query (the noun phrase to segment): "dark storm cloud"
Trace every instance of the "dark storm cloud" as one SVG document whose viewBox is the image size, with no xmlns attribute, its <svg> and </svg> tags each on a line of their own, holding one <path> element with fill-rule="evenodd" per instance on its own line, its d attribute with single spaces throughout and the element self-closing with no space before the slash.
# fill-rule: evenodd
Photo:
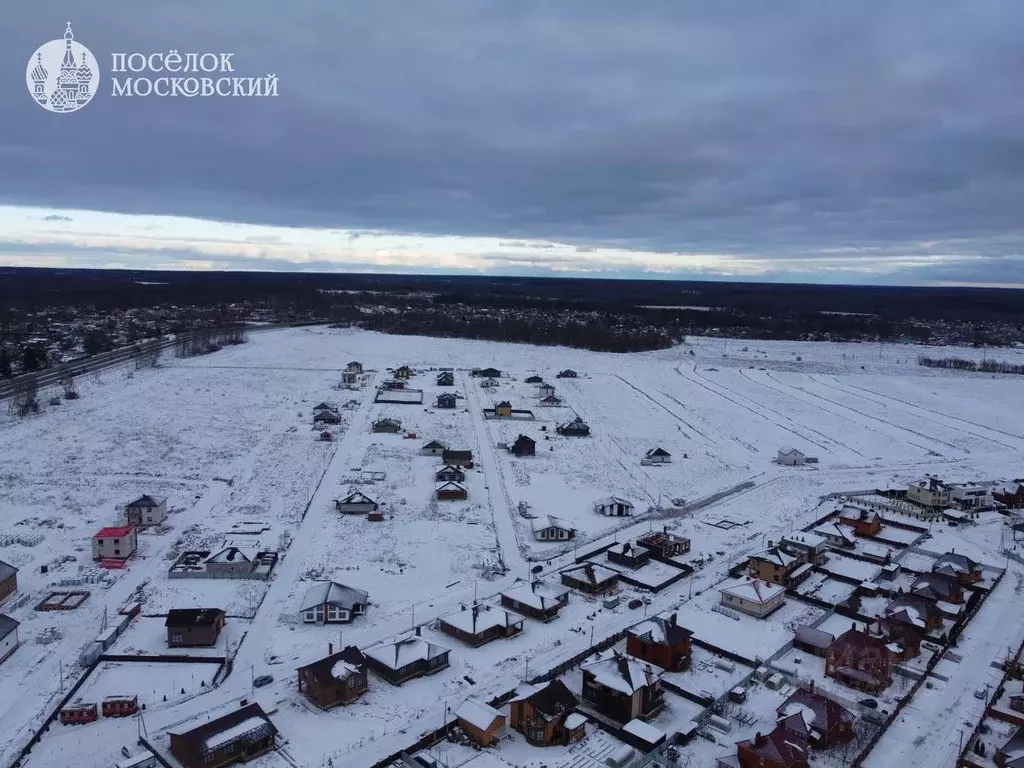
<svg viewBox="0 0 1024 768">
<path fill-rule="evenodd" d="M 900 2 L 818 3 L 807 0 L 625 3 L 621 0 L 470 0 L 272 3 L 267 0 L 141 4 L 124 0 L 38 0 L 8 5 L 0 32 L 0 202 L 128 212 L 164 213 L 273 224 L 569 241 L 585 248 L 598 245 L 814 260 L 825 247 L 909 249 L 921 242 L 953 242 L 964 252 L 1014 256 L 1024 252 L 1019 207 L 1024 195 L 1024 107 L 1018 78 L 1024 67 L 1024 6 L 1016 0 L 970 3 Z M 110 97 L 109 53 L 232 50 L 237 75 L 278 75 L 281 95 L 275 99 L 135 99 Z M 74 20 L 79 39 L 98 55 L 105 75 L 100 95 L 82 112 L 57 117 L 32 104 L 22 83 L 26 59 L 39 43 L 60 35 L 65 17 Z"/>
</svg>

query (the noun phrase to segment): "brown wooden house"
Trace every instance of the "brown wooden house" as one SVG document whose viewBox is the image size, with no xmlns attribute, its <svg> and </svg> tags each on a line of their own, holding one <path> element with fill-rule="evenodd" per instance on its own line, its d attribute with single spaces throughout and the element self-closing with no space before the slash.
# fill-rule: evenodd
<svg viewBox="0 0 1024 768">
<path fill-rule="evenodd" d="M 614 591 L 618 588 L 619 574 L 611 569 L 589 563 L 584 563 L 569 568 L 561 572 L 561 578 L 562 584 L 589 594 L 602 594 Z"/>
<path fill-rule="evenodd" d="M 585 719 L 572 717 L 578 700 L 560 680 L 556 679 L 543 686 L 524 685 L 517 688 L 517 696 L 510 701 L 510 723 L 512 728 L 522 733 L 528 743 L 540 747 L 567 744 L 582 739 L 585 734 Z"/>
<path fill-rule="evenodd" d="M 872 693 L 878 693 L 886 688 L 892 681 L 893 652 L 888 648 L 889 643 L 883 638 L 858 629 L 855 626 L 838 637 L 829 648 L 826 658 L 825 674 L 830 677 L 854 689 Z"/>
<path fill-rule="evenodd" d="M 442 454 L 442 462 L 447 466 L 456 467 L 464 469 L 470 469 L 474 467 L 472 451 L 466 450 L 445 450 Z"/>
<path fill-rule="evenodd" d="M 509 452 L 518 457 L 527 456 L 534 456 L 536 452 L 536 442 L 530 437 L 520 434 L 509 448 Z"/>
<path fill-rule="evenodd" d="M 468 490 L 461 484 L 455 481 L 451 481 L 442 484 L 437 487 L 435 491 L 435 498 L 438 500 L 464 500 L 468 498 Z"/>
<path fill-rule="evenodd" d="M 624 724 L 636 718 L 647 719 L 662 709 L 664 692 L 660 684 L 664 669 L 627 655 L 613 651 L 599 653 L 581 665 L 583 676 L 582 699 L 606 717 Z"/>
<path fill-rule="evenodd" d="M 1009 508 L 1024 508 L 1024 479 L 1018 479 L 993 489 L 992 494 L 993 500 L 1002 504 Z"/>
<path fill-rule="evenodd" d="M 628 629 L 626 650 L 629 655 L 670 671 L 681 671 L 690 668 L 692 654 L 691 631 L 678 624 L 676 612 L 666 617 L 656 616 L 646 620 Z"/>
<path fill-rule="evenodd" d="M 557 618 L 560 609 L 569 603 L 569 588 L 536 580 L 531 583 L 519 582 L 500 594 L 501 605 L 512 610 L 521 615 L 543 622 L 547 622 Z"/>
<path fill-rule="evenodd" d="M 663 531 L 656 531 L 642 536 L 635 540 L 637 544 L 651 551 L 654 558 L 669 559 L 690 552 L 690 539 L 670 533 L 666 527 Z"/>
<path fill-rule="evenodd" d="M 495 606 L 479 603 L 470 606 L 463 606 L 463 610 L 438 618 L 438 627 L 441 632 L 456 638 L 473 647 L 478 647 L 499 638 L 509 638 L 522 632 L 524 621 L 522 617 Z"/>
<path fill-rule="evenodd" d="M 0 602 L 2 602 L 16 591 L 18 587 L 17 578 L 18 569 L 14 566 L 0 560 Z"/>
<path fill-rule="evenodd" d="M 753 738 L 739 742 L 736 746 L 736 753 L 718 758 L 717 764 L 718 768 L 809 768 L 809 747 L 791 732 L 777 726 L 773 731 L 767 734 L 757 733 Z"/>
<path fill-rule="evenodd" d="M 796 735 L 817 749 L 829 749 L 851 741 L 854 736 L 853 724 L 855 720 L 854 714 L 835 701 L 812 689 L 800 689 L 788 698 L 777 710 L 779 727 Z"/>
<path fill-rule="evenodd" d="M 449 649 L 428 642 L 417 636 L 411 636 L 395 642 L 376 646 L 366 650 L 364 654 L 368 668 L 392 684 L 399 685 L 414 678 L 435 673 L 449 666 Z"/>
<path fill-rule="evenodd" d="M 173 648 L 178 647 L 209 647 L 215 645 L 226 620 L 226 613 L 220 608 L 203 608 L 199 609 L 173 609 L 169 611 L 165 621 L 168 646 Z"/>
<path fill-rule="evenodd" d="M 319 707 L 327 709 L 340 705 L 347 705 L 357 700 L 368 688 L 366 659 L 356 646 L 349 646 L 337 653 L 329 652 L 328 656 L 298 669 L 298 690 Z"/>
<path fill-rule="evenodd" d="M 855 535 L 865 537 L 876 536 L 882 528 L 882 517 L 877 511 L 853 504 L 844 504 L 838 511 L 839 523 L 853 528 Z"/>
<path fill-rule="evenodd" d="M 486 747 L 494 745 L 504 734 L 507 719 L 505 715 L 485 703 L 469 698 L 455 710 L 455 716 L 458 724 L 474 743 Z"/>
<path fill-rule="evenodd" d="M 171 754 L 186 768 L 216 768 L 237 763 L 245 763 L 276 748 L 277 729 L 258 703 L 250 703 L 188 731 L 169 731 Z"/>
<path fill-rule="evenodd" d="M 922 574 L 912 583 L 909 589 L 910 593 L 924 598 L 933 602 L 944 602 L 956 604 L 962 604 L 965 598 L 963 586 L 957 576 L 944 573 L 932 572 Z"/>
</svg>

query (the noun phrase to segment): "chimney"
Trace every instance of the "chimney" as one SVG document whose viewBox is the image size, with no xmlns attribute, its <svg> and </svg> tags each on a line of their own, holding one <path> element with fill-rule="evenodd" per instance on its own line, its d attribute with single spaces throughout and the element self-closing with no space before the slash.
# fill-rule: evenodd
<svg viewBox="0 0 1024 768">
<path fill-rule="evenodd" d="M 759 731 L 755 734 L 754 741 L 754 747 L 762 747 L 765 743 L 766 739 Z"/>
<path fill-rule="evenodd" d="M 415 635 L 417 636 L 421 636 L 421 627 L 419 626 L 418 625 L 415 629 Z"/>
<path fill-rule="evenodd" d="M 329 642 L 328 647 L 328 655 L 332 655 L 333 653 L 333 644 Z"/>
</svg>

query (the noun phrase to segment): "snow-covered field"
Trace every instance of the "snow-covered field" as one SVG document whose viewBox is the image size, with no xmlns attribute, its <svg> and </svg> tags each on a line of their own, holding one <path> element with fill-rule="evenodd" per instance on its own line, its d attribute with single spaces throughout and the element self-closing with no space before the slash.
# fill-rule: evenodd
<svg viewBox="0 0 1024 768">
<path fill-rule="evenodd" d="M 97 697 L 132 684 L 153 705 L 145 720 L 151 734 L 250 693 L 252 676 L 271 673 L 275 679 L 262 693 L 279 703 L 278 723 L 296 765 L 369 765 L 432 730 L 468 695 L 493 696 L 643 618 L 626 604 L 640 592 L 624 587 L 615 609 L 574 593 L 559 619 L 545 625 L 528 619 L 520 637 L 472 649 L 434 629 L 435 619 L 477 598 L 489 599 L 539 564 L 547 578 L 573 561 L 574 548 L 630 539 L 662 524 L 693 542 L 687 560 L 704 563 L 695 574 L 652 597 L 647 613 L 674 609 L 701 640 L 744 656 L 765 658 L 785 647 L 796 624 L 815 621 L 825 612 L 794 600 L 768 619 L 734 619 L 712 610 L 729 565 L 830 511 L 820 496 L 846 490 L 897 487 L 930 471 L 954 482 L 1024 475 L 1024 380 L 918 368 L 913 347 L 699 340 L 672 350 L 628 355 L 312 328 L 257 334 L 248 344 L 190 360 L 165 359 L 157 370 L 107 372 L 80 382 L 81 398 L 21 422 L 0 416 L 0 533 L 42 533 L 40 544 L 0 546 L 0 559 L 19 567 L 19 593 L 3 609 L 20 622 L 21 647 L 0 668 L 0 764 L 10 762 L 81 673 L 77 657 L 129 598 L 143 599 L 143 614 L 109 650 L 113 653 L 165 653 L 163 614 L 175 607 L 222 607 L 228 612 L 228 631 L 212 654 L 238 651 L 234 671 L 221 686 L 198 685 L 209 665 L 174 671 L 146 662 L 98 667 L 78 695 Z M 328 643 L 365 646 L 409 633 L 415 627 L 452 652 L 448 671 L 395 688 L 371 675 L 370 693 L 355 705 L 322 714 L 296 693 L 295 667 L 326 655 Z M 74 612 L 36 612 L 32 607 L 63 579 L 77 579 L 93 571 L 88 539 L 98 528 L 120 522 L 119 507 L 143 493 L 169 497 L 168 530 L 141 535 L 139 554 L 107 584 L 86 583 L 90 597 Z M 270 527 L 260 541 L 283 554 L 271 582 L 168 579 L 167 569 L 181 550 L 215 547 L 238 521 L 262 521 Z M 109 766 L 134 739 L 135 722 L 103 721 L 72 729 L 55 724 L 30 755 L 33 768 L 64 765 L 68 744 L 88 745 L 78 766 Z M 368 614 L 343 628 L 302 625 L 297 612 L 305 590 L 317 579 L 334 579 L 371 593 Z M 935 527 L 910 564 L 951 548 L 1002 569 L 1002 522 L 986 518 L 974 527 Z M 475 454 L 465 502 L 432 500 L 440 459 L 421 455 L 420 447 L 432 438 Z M 423 405 L 373 404 L 374 386 L 401 363 L 419 370 L 411 386 L 425 391 Z M 560 516 L 579 531 L 573 547 L 534 541 L 519 502 L 535 513 Z M 680 517 L 661 519 L 648 508 L 681 497 L 692 502 L 749 480 L 754 485 Z M 310 420 L 315 403 L 352 401 L 330 443 L 318 441 Z M 383 505 L 382 522 L 335 513 L 332 502 L 356 487 Z M 611 494 L 633 502 L 636 518 L 608 518 L 593 513 L 593 501 Z M 363 361 L 370 385 L 356 392 L 335 389 L 347 361 Z M 485 419 L 482 412 L 502 399 L 536 414 L 534 420 Z M 782 468 L 771 461 L 787 445 L 819 458 L 817 465 Z M 848 578 L 870 578 L 875 566 L 834 556 L 829 566 Z M 523 433 L 537 440 L 537 456 L 517 458 L 498 446 Z M 483 390 L 467 369 L 491 365 L 505 372 L 496 391 Z M 563 407 L 540 407 L 531 373 L 554 385 Z M 560 437 L 554 427 L 579 415 L 592 427 L 589 438 Z M 403 420 L 403 434 L 373 434 L 369 425 L 384 416 Z M 644 452 L 659 445 L 673 455 L 668 466 L 640 466 Z M 839 599 L 849 587 L 821 577 L 821 598 Z M 455 367 L 455 388 L 434 386 L 437 367 Z M 461 393 L 457 409 L 434 409 L 440 391 Z M 359 480 L 362 469 L 385 474 L 374 483 Z M 564 367 L 580 371 L 579 379 L 555 379 Z M 36 641 L 50 629 L 59 637 L 46 645 Z M 726 690 L 713 676 L 701 687 Z"/>
</svg>

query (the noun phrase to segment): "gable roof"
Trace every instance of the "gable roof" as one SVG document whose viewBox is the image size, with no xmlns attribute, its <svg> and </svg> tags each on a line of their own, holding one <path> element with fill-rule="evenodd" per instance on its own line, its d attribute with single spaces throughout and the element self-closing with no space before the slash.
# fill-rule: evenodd
<svg viewBox="0 0 1024 768">
<path fill-rule="evenodd" d="M 814 532 L 826 538 L 842 538 L 845 542 L 852 543 L 856 542 L 856 536 L 852 527 L 835 522 L 827 522 L 813 529 Z"/>
<path fill-rule="evenodd" d="M 447 481 L 436 488 L 435 492 L 451 490 L 456 490 L 466 492 L 467 489 L 463 485 L 456 481 Z"/>
<path fill-rule="evenodd" d="M 217 608 L 199 608 L 195 609 L 169 609 L 165 622 L 166 627 L 180 627 L 211 626 L 220 618 L 224 617 L 224 610 Z"/>
<path fill-rule="evenodd" d="M 384 417 L 373 422 L 373 426 L 384 425 L 389 425 L 400 426 L 401 424 L 400 420 L 394 418 L 388 417 Z"/>
<path fill-rule="evenodd" d="M 496 404 L 494 408 L 501 408 L 505 407 L 507 408 L 511 408 L 511 404 L 510 402 L 506 400 L 507 401 L 502 401 Z"/>
<path fill-rule="evenodd" d="M 950 597 L 955 597 L 961 593 L 962 589 L 956 577 L 945 572 L 939 572 L 923 573 L 914 580 L 909 589 L 912 594 L 919 595 L 928 599 L 948 601 Z"/>
<path fill-rule="evenodd" d="M 693 634 L 690 630 L 678 624 L 677 614 L 673 613 L 668 616 L 658 615 L 648 619 L 628 629 L 627 634 L 639 637 L 649 637 L 650 641 L 658 644 L 673 646 L 689 641 Z"/>
<path fill-rule="evenodd" d="M 812 728 L 822 734 L 829 734 L 835 727 L 845 724 L 852 724 L 855 718 L 851 712 L 837 702 L 817 692 L 799 689 L 777 709 L 777 714 L 785 717 L 799 714 L 808 729 Z"/>
<path fill-rule="evenodd" d="M 445 465 L 435 473 L 435 478 L 443 474 L 453 473 L 464 478 L 465 476 L 465 471 L 458 467 L 450 465 Z"/>
<path fill-rule="evenodd" d="M 12 617 L 6 614 L 0 614 L 0 641 L 15 631 L 20 624 L 20 623 Z"/>
<path fill-rule="evenodd" d="M 574 531 L 575 529 L 563 519 L 552 515 L 542 515 L 530 521 L 532 532 L 535 533 L 553 528 L 569 531 Z"/>
<path fill-rule="evenodd" d="M 851 628 L 838 637 L 829 648 L 830 652 L 834 651 L 845 657 L 850 655 L 859 656 L 869 648 L 880 651 L 884 648 L 887 654 L 891 653 L 887 647 L 887 641 L 878 636 L 856 628 Z"/>
<path fill-rule="evenodd" d="M 163 504 L 167 501 L 166 497 L 153 496 L 151 495 L 145 494 L 126 505 L 126 507 L 139 507 L 144 508 L 157 507 Z"/>
<path fill-rule="evenodd" d="M 591 673 L 598 684 L 629 695 L 655 684 L 664 675 L 664 670 L 648 662 L 642 661 L 631 656 L 613 651 L 609 653 L 603 652 L 596 653 L 593 661 L 585 662 L 580 667 L 586 673 Z"/>
<path fill-rule="evenodd" d="M 804 456 L 803 452 L 794 448 L 790 447 L 785 447 L 778 449 L 778 455 L 783 456 Z"/>
<path fill-rule="evenodd" d="M 521 582 L 501 592 L 501 595 L 522 604 L 541 611 L 559 607 L 561 603 L 558 599 L 568 594 L 569 588 L 562 585 L 551 584 L 543 581 L 536 581 L 531 583 Z"/>
<path fill-rule="evenodd" d="M 517 445 L 521 443 L 527 443 L 532 445 L 536 445 L 536 441 L 528 436 L 521 434 L 520 433 L 512 445 Z"/>
<path fill-rule="evenodd" d="M 524 623 L 523 617 L 500 608 L 484 604 L 476 605 L 441 617 L 440 621 L 468 634 L 473 635 L 478 635 L 496 627 L 503 628 L 513 627 Z"/>
<path fill-rule="evenodd" d="M 448 449 L 443 451 L 442 456 L 442 460 L 455 459 L 459 460 L 464 459 L 472 459 L 472 450 L 452 450 Z"/>
<path fill-rule="evenodd" d="M 449 649 L 434 644 L 415 636 L 410 636 L 393 643 L 376 646 L 365 651 L 364 654 L 386 667 L 396 671 L 418 661 L 426 661 L 449 653 Z"/>
<path fill-rule="evenodd" d="M 772 547 L 772 548 L 750 555 L 750 558 L 767 562 L 783 567 L 786 567 L 796 562 L 798 558 L 790 554 L 780 547 Z"/>
<path fill-rule="evenodd" d="M 356 646 L 349 646 L 344 649 L 313 662 L 298 668 L 300 670 L 306 670 L 308 674 L 321 684 L 330 684 L 336 681 L 345 680 L 354 675 L 364 673 L 366 662 L 362 653 Z"/>
<path fill-rule="evenodd" d="M 12 565 L 0 560 L 0 582 L 1 582 L 17 574 L 19 569 Z"/>
<path fill-rule="evenodd" d="M 979 570 L 979 564 L 972 559 L 964 555 L 953 552 L 947 552 L 936 559 L 931 570 L 941 572 L 942 567 L 947 567 L 955 572 L 959 574 L 969 574 L 975 571 Z"/>
<path fill-rule="evenodd" d="M 363 590 L 345 585 L 332 581 L 326 581 L 315 585 L 307 590 L 302 601 L 300 612 L 308 610 L 325 604 L 342 608 L 352 611 L 356 605 L 366 605 L 368 601 L 368 593 Z"/>
<path fill-rule="evenodd" d="M 632 509 L 634 506 L 631 502 L 622 498 L 614 496 L 611 496 L 599 499 L 594 502 L 594 508 L 618 505 L 624 505 Z"/>
<path fill-rule="evenodd" d="M 440 441 L 436 440 L 431 440 L 422 446 L 422 449 L 439 449 L 443 450 L 447 448 L 445 444 Z"/>
<path fill-rule="evenodd" d="M 660 447 L 655 447 L 647 451 L 645 455 L 648 457 L 670 457 L 671 454 Z"/>
<path fill-rule="evenodd" d="M 738 748 L 751 751 L 766 763 L 771 763 L 788 768 L 808 763 L 808 748 L 806 742 L 797 735 L 782 728 L 776 727 L 773 731 L 766 735 L 757 732 L 753 738 L 738 743 Z"/>
<path fill-rule="evenodd" d="M 540 402 L 545 403 L 543 402 L 554 403 L 560 403 L 563 401 L 555 395 L 553 393 L 542 398 Z"/>
<path fill-rule="evenodd" d="M 227 545 L 216 551 L 207 557 L 204 561 L 206 563 L 223 563 L 242 562 L 251 563 L 258 553 L 254 547 L 250 547 L 246 548 L 233 545 Z"/>
<path fill-rule="evenodd" d="M 577 705 L 578 699 L 559 678 L 542 687 L 527 684 L 517 685 L 517 695 L 520 689 L 524 691 L 510 701 L 528 701 L 533 709 L 545 719 L 549 721 L 568 713 Z"/>
<path fill-rule="evenodd" d="M 188 731 L 173 730 L 168 732 L 180 737 L 184 749 L 196 763 L 202 763 L 203 756 L 235 740 L 258 741 L 278 731 L 258 703 L 251 703 L 207 722 Z"/>
<path fill-rule="evenodd" d="M 505 721 L 505 715 L 488 705 L 473 698 L 467 698 L 454 712 L 456 717 L 463 720 L 482 731 L 490 731 L 496 720 Z"/>
<path fill-rule="evenodd" d="M 118 526 L 114 527 L 105 527 L 95 534 L 94 538 L 124 538 L 129 536 L 134 530 L 134 526 Z"/>
<path fill-rule="evenodd" d="M 357 490 L 352 492 L 344 498 L 338 501 L 339 504 L 361 504 L 368 503 L 377 504 L 374 500 L 362 492 Z"/>
</svg>

